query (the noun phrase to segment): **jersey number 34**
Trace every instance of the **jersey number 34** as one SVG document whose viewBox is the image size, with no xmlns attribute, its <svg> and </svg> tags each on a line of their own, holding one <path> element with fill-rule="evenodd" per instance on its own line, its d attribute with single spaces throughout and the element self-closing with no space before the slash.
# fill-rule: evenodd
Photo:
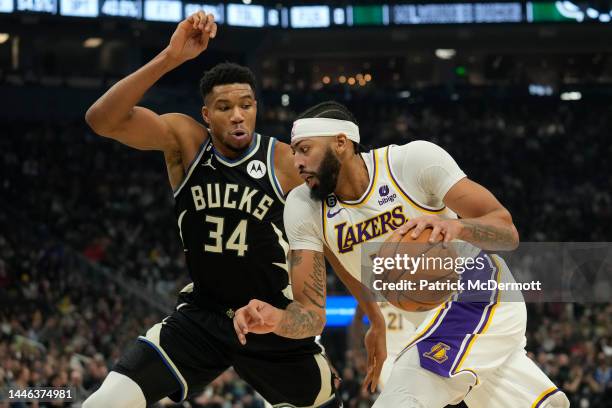
<svg viewBox="0 0 612 408">
<path fill-rule="evenodd" d="M 209 236 L 212 240 L 212 244 L 204 244 L 204 251 L 208 252 L 219 253 L 223 253 L 224 218 L 206 215 L 205 221 L 214 225 L 213 229 L 209 230 Z M 225 243 L 225 249 L 237 251 L 238 256 L 244 256 L 249 247 L 246 243 L 247 225 L 247 220 L 243 219 L 238 224 Z"/>
</svg>

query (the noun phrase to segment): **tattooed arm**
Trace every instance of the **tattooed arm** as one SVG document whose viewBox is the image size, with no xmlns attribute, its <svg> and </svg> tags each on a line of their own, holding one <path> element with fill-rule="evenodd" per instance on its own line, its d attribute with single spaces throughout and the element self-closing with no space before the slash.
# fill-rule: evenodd
<svg viewBox="0 0 612 408">
<path fill-rule="evenodd" d="M 290 256 L 290 267 L 294 300 L 284 311 L 282 318 L 274 331 L 277 335 L 294 339 L 310 337 L 318 335 L 322 332 L 326 321 L 325 312 L 326 290 L 326 268 L 323 253 L 310 250 L 292 250 Z"/>
<path fill-rule="evenodd" d="M 435 242 L 437 235 L 444 235 L 444 241 L 448 242 L 456 238 L 469 242 L 476 246 L 486 250 L 513 250 L 518 246 L 519 236 L 510 214 L 495 197 L 491 192 L 479 184 L 464 177 L 450 188 L 444 199 L 445 205 L 461 217 L 460 219 L 445 219 L 435 216 L 427 216 L 414 218 L 397 231 L 401 234 L 405 234 L 414 227 L 411 232 L 414 237 L 418 237 L 425 228 L 433 227 L 430 242 Z"/>
<path fill-rule="evenodd" d="M 475 218 L 458 220 L 462 227 L 459 238 L 486 250 L 513 250 L 518 246 L 519 240 L 518 233 L 513 223 L 509 212 L 505 209 L 495 210 L 483 216 Z"/>
<path fill-rule="evenodd" d="M 234 327 L 240 342 L 246 345 L 246 334 L 251 333 L 261 334 L 273 332 L 281 336 L 296 339 L 311 337 L 322 333 L 326 320 L 325 313 L 326 291 L 326 271 L 323 253 L 311 250 L 292 250 L 290 256 L 290 268 L 294 300 L 285 310 L 277 308 L 263 301 L 254 299 L 235 313 L 234 320 Z"/>
<path fill-rule="evenodd" d="M 474 181 L 464 178 L 455 184 L 448 192 L 444 198 L 444 203 L 462 218 L 458 221 L 461 227 L 458 238 L 466 241 L 486 250 L 513 250 L 518 246 L 519 236 L 510 213 L 489 190 Z"/>
</svg>

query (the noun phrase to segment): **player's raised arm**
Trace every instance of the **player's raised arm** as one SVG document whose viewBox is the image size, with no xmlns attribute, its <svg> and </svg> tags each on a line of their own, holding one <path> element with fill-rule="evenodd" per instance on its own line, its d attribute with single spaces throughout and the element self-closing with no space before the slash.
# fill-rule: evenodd
<svg viewBox="0 0 612 408">
<path fill-rule="evenodd" d="M 207 48 L 210 39 L 215 37 L 217 28 L 212 15 L 207 15 L 201 11 L 180 22 L 171 38 L 168 46 L 148 63 L 135 72 L 115 84 L 88 109 L 85 118 L 87 122 L 96 133 L 111 138 L 138 149 L 169 151 L 178 150 L 175 134 L 177 125 L 181 118 L 189 118 L 184 115 L 170 114 L 161 116 L 150 110 L 135 105 L 140 101 L 147 90 L 165 74 L 188 60 L 195 58 Z"/>
</svg>

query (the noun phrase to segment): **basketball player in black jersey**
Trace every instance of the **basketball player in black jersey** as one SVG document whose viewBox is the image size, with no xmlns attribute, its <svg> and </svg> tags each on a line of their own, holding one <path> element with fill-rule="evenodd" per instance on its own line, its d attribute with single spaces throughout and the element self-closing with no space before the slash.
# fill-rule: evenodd
<svg viewBox="0 0 612 408">
<path fill-rule="evenodd" d="M 164 74 L 204 51 L 217 32 L 212 16 L 199 12 L 180 23 L 166 48 L 150 62 L 112 87 L 90 107 L 85 118 L 95 132 L 140 150 L 158 150 L 164 153 L 170 183 L 174 191 L 176 217 L 189 271 L 193 282 L 181 292 L 176 310 L 161 322 L 153 326 L 126 351 L 98 390 L 83 404 L 85 408 L 107 407 L 124 408 L 143 407 L 168 396 L 177 402 L 202 389 L 230 366 L 271 404 L 286 407 L 336 407 L 333 376 L 329 365 L 314 337 L 298 340 L 289 339 L 274 334 L 249 336 L 248 344 L 242 345 L 236 337 L 232 320 L 235 311 L 255 297 L 283 309 L 291 302 L 287 260 L 288 245 L 282 219 L 285 193 L 302 182 L 294 169 L 289 146 L 254 132 L 256 114 L 255 81 L 249 69 L 233 64 L 220 64 L 205 74 L 201 81 L 201 92 L 204 99 L 202 114 L 210 130 L 188 116 L 176 113 L 160 115 L 136 105 L 148 89 Z"/>
</svg>

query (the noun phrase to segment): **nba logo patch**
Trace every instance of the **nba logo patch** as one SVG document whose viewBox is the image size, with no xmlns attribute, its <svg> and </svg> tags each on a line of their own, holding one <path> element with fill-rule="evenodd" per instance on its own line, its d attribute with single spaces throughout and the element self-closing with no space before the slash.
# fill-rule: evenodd
<svg viewBox="0 0 612 408">
<path fill-rule="evenodd" d="M 259 179 L 266 175 L 266 165 L 262 162 L 258 160 L 253 160 L 247 164 L 247 173 L 252 177 L 256 179 Z"/>
<path fill-rule="evenodd" d="M 389 193 L 389 189 L 388 185 L 384 185 L 379 188 L 379 195 L 383 197 L 388 195 Z"/>
<path fill-rule="evenodd" d="M 337 201 L 336 197 L 333 195 L 329 195 L 326 200 L 326 203 L 328 207 L 333 207 L 336 205 Z"/>
<path fill-rule="evenodd" d="M 440 364 L 448 360 L 447 352 L 451 347 L 441 342 L 438 342 L 435 346 L 431 347 L 430 351 L 423 353 L 423 356 L 433 360 Z"/>
</svg>

